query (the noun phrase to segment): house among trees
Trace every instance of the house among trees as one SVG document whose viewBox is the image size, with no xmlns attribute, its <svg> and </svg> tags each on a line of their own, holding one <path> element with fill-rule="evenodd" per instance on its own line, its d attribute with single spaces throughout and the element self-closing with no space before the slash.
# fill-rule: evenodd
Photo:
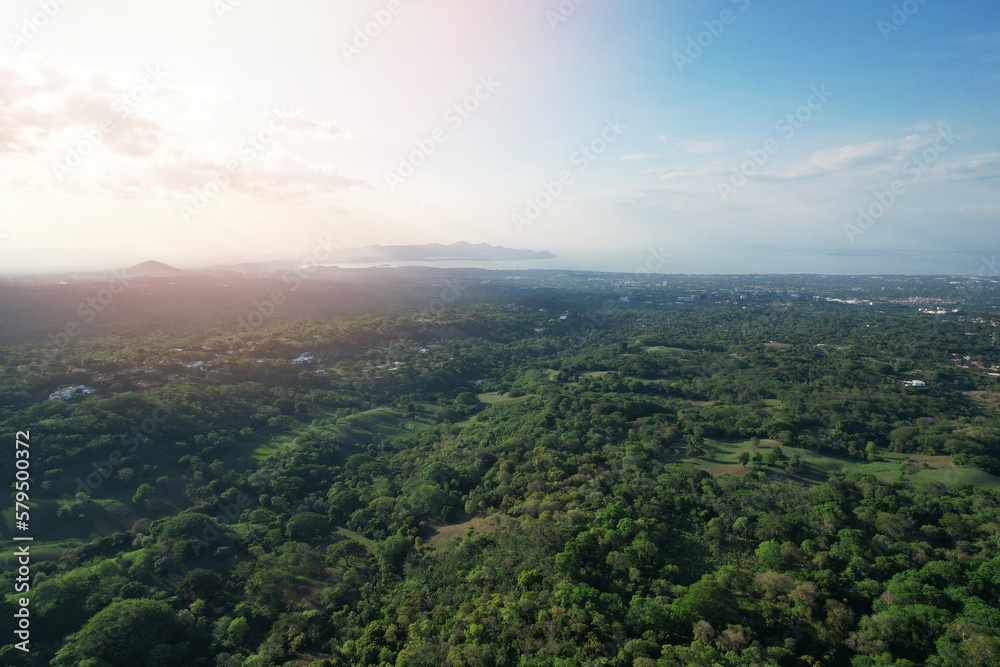
<svg viewBox="0 0 1000 667">
<path fill-rule="evenodd" d="M 57 400 L 64 401 L 73 397 L 79 393 L 84 394 L 91 394 L 96 392 L 96 390 L 92 388 L 82 385 L 58 389 L 58 390 L 49 395 L 49 400 Z"/>
</svg>

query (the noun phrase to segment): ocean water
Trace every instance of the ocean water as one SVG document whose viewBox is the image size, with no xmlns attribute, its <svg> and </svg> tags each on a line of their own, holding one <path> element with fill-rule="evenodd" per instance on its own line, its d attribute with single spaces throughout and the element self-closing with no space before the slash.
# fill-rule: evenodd
<svg viewBox="0 0 1000 667">
<path fill-rule="evenodd" d="M 841 254 L 813 252 L 783 252 L 752 250 L 744 252 L 723 251 L 707 253 L 673 252 L 662 248 L 632 251 L 609 251 L 598 255 L 587 253 L 567 253 L 551 259 L 489 262 L 460 261 L 418 262 L 381 262 L 361 264 L 336 264 L 343 268 L 357 268 L 411 266 L 442 268 L 476 268 L 490 270 L 546 270 L 599 271 L 621 273 L 703 274 L 782 274 L 871 275 L 976 275 L 1000 277 L 1000 248 L 995 252 L 985 250 L 981 253 L 914 252 Z"/>
</svg>

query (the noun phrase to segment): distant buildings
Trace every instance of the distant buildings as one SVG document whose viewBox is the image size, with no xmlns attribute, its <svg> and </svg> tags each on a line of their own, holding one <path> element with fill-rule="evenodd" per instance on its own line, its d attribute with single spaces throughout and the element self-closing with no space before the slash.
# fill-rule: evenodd
<svg viewBox="0 0 1000 667">
<path fill-rule="evenodd" d="M 925 387 L 926 385 L 925 381 L 915 380 L 908 380 L 903 382 L 905 385 L 913 387 Z"/>
<path fill-rule="evenodd" d="M 74 397 L 78 394 L 86 395 L 96 393 L 95 389 L 82 385 L 78 385 L 59 389 L 51 394 L 48 399 L 53 400 L 64 401 Z"/>
</svg>

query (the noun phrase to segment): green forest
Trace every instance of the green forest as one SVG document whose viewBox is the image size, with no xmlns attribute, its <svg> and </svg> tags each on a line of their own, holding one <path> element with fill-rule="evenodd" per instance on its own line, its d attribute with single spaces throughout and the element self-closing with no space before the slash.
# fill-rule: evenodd
<svg viewBox="0 0 1000 667">
<path fill-rule="evenodd" d="M 13 445 L 18 432 L 30 431 L 32 521 L 31 654 L 18 650 L 9 631 L 0 647 L 0 664 L 104 667 L 545 666 L 987 666 L 1000 664 L 1000 385 L 995 292 L 937 293 L 940 283 L 842 281 L 807 290 L 772 279 L 759 290 L 714 278 L 662 286 L 593 284 L 583 275 L 562 284 L 547 276 L 488 286 L 475 276 L 460 297 L 427 303 L 400 282 L 385 301 L 273 319 L 248 331 L 227 323 L 169 327 L 116 319 L 57 349 L 41 334 L 0 345 L 0 435 L 9 453 L 0 467 L 12 495 L 3 523 L 0 614 L 10 622 L 18 606 Z M 946 315 L 923 313 L 912 295 L 927 295 L 927 306 L 950 299 Z M 49 394 L 76 385 L 95 390 L 56 401 Z"/>
</svg>

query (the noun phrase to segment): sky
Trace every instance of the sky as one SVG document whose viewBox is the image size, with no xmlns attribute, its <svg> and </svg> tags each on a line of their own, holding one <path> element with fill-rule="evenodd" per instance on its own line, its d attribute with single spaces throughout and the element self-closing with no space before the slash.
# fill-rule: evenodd
<svg viewBox="0 0 1000 667">
<path fill-rule="evenodd" d="M 995 272 L 1000 198 L 1000 15 L 993 0 L 817 0 L 716 0 L 694 3 L 665 0 L 356 0 L 350 2 L 253 0 L 5 0 L 0 11 L 0 271 L 155 259 L 186 267 L 310 254 L 319 246 L 472 242 L 554 252 L 558 257 L 537 267 L 631 271 L 644 267 L 663 273 L 942 273 L 971 275 Z"/>
</svg>

